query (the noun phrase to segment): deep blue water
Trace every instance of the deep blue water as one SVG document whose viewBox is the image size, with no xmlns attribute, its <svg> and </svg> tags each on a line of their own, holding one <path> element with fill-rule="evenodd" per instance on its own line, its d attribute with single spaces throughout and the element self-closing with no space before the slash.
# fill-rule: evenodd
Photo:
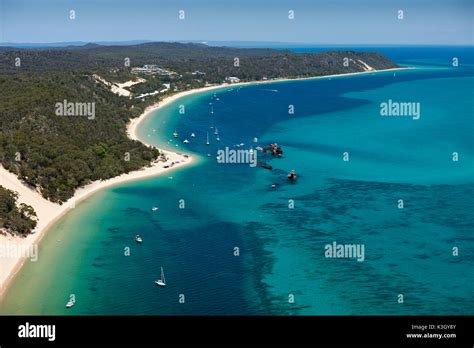
<svg viewBox="0 0 474 348">
<path fill-rule="evenodd" d="M 418 69 L 368 75 L 234 87 L 187 97 L 155 113 L 140 126 L 141 137 L 151 143 L 194 153 L 199 159 L 196 165 L 163 177 L 126 184 L 105 191 L 85 201 L 51 230 L 42 246 L 40 262 L 27 265 L 7 296 L 1 312 L 49 314 L 183 314 L 187 315 L 240 314 L 310 314 L 314 315 L 371 314 L 474 314 L 474 267 L 473 212 L 474 205 L 473 96 L 474 88 L 472 48 L 452 47 L 373 47 L 402 65 L 415 65 Z M 245 148 L 277 141 L 285 150 L 282 158 L 259 158 L 273 166 L 272 171 L 246 165 L 215 163 L 216 150 L 245 142 Z M 380 103 L 389 99 L 421 103 L 421 119 L 380 117 Z M 365 245 L 365 260 L 327 258 L 324 254 L 325 245 L 333 242 Z M 152 281 L 159 276 L 160 266 L 164 267 L 168 284 L 166 288 L 157 288 Z M 79 299 L 73 311 L 66 312 L 63 305 L 71 292 Z M 285 175 L 294 168 L 300 176 L 295 184 L 289 183 Z M 143 245 L 134 245 L 133 236 L 139 232 L 144 238 Z M 450 66 L 453 57 L 458 57 L 461 64 L 457 69 Z M 172 137 L 174 129 L 180 134 L 178 147 Z M 218 127 L 221 141 L 217 142 L 212 127 Z M 179 104 L 186 105 L 186 114 L 179 115 Z M 131 256 L 123 256 L 123 248 L 131 247 Z M 295 106 L 295 115 L 288 115 L 289 104 Z M 36 288 L 35 296 L 27 296 L 27 289 Z M 459 153 L 459 161 L 452 162 L 452 152 Z M 178 303 L 179 294 L 185 294 L 186 303 Z M 398 199 L 404 199 L 404 209 L 397 208 Z M 344 151 L 350 154 L 349 162 L 342 161 Z M 459 256 L 453 256 L 452 247 L 459 248 Z M 151 206 L 159 206 L 159 212 L 151 212 Z M 205 145 L 207 131 L 212 143 Z M 240 255 L 234 256 L 234 247 L 239 247 Z M 294 201 L 294 209 L 288 208 L 289 200 Z M 396 302 L 401 293 L 405 303 Z M 182 198 L 186 208 L 178 208 Z M 259 144 L 251 143 L 256 136 Z"/>
</svg>

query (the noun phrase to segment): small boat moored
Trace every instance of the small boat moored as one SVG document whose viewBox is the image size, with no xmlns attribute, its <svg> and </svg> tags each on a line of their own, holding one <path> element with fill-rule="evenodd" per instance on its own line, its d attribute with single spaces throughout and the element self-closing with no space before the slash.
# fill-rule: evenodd
<svg viewBox="0 0 474 348">
<path fill-rule="evenodd" d="M 73 297 L 67 302 L 66 307 L 66 308 L 70 308 L 74 306 L 76 301 L 75 302 L 75 298 Z"/>
<path fill-rule="evenodd" d="M 273 168 L 272 166 L 264 162 L 261 162 L 259 163 L 261 167 L 265 169 L 272 170 Z"/>
<path fill-rule="evenodd" d="M 164 275 L 163 267 L 161 267 L 161 279 L 155 280 L 155 284 L 159 285 L 157 286 L 162 286 L 162 287 L 166 286 L 166 283 Z"/>
<path fill-rule="evenodd" d="M 136 235 L 135 240 L 137 243 L 142 243 L 143 240 L 142 239 L 140 235 Z"/>
<path fill-rule="evenodd" d="M 288 177 L 288 180 L 292 181 L 296 181 L 297 177 L 295 170 L 291 170 L 287 177 Z"/>
</svg>

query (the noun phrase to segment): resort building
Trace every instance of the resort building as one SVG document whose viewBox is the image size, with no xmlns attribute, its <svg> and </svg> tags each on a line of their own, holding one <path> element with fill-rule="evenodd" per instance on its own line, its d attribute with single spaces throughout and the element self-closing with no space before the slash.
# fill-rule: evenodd
<svg viewBox="0 0 474 348">
<path fill-rule="evenodd" d="M 236 77 L 226 77 L 226 79 L 225 80 L 230 83 L 236 83 L 240 82 L 240 79 Z"/>
<path fill-rule="evenodd" d="M 149 75 L 153 75 L 168 76 L 176 75 L 176 72 L 171 71 L 163 68 L 157 65 L 145 65 L 142 67 L 136 67 L 132 68 L 132 73 L 141 73 Z"/>
<path fill-rule="evenodd" d="M 192 75 L 197 76 L 204 76 L 207 74 L 205 73 L 197 70 L 193 72 L 192 71 Z"/>
</svg>

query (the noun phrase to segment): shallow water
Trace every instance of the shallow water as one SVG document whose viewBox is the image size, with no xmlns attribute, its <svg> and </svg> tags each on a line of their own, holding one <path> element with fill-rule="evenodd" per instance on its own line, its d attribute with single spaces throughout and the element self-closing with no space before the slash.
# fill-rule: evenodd
<svg viewBox="0 0 474 348">
<path fill-rule="evenodd" d="M 474 82 L 472 64 L 450 69 L 448 57 L 461 56 L 463 62 L 472 63 L 472 51 L 463 48 L 413 49 L 395 56 L 398 63 L 416 62 L 418 69 L 352 77 L 284 82 L 228 88 L 215 93 L 208 92 L 183 98 L 157 112 L 139 126 L 140 137 L 155 145 L 192 152 L 202 158 L 197 164 L 165 176 L 125 184 L 105 190 L 84 201 L 50 230 L 41 245 L 39 262 L 25 265 L 0 307 L 1 313 L 26 314 L 141 314 L 149 315 L 312 314 L 473 314 L 474 275 L 473 206 L 473 100 Z M 244 142 L 247 147 L 277 142 L 283 146 L 284 158 L 259 158 L 273 165 L 272 171 L 243 164 L 216 164 L 216 150 Z M 380 103 L 389 100 L 421 103 L 421 118 L 380 117 Z M 326 245 L 333 242 L 364 245 L 365 260 L 327 258 L 324 253 Z M 160 266 L 164 266 L 167 282 L 166 288 L 159 288 L 152 282 L 160 276 Z M 296 184 L 287 183 L 286 174 L 294 168 L 299 176 Z M 68 310 L 64 306 L 72 292 L 77 298 L 76 306 Z M 175 129 L 180 135 L 180 143 L 169 142 Z M 133 239 L 136 234 L 141 234 L 145 242 L 138 246 Z M 221 141 L 217 143 L 212 126 L 218 127 Z M 459 152 L 459 161 L 452 162 L 452 152 Z M 404 209 L 397 209 L 398 199 L 404 199 Z M 185 104 L 186 114 L 180 115 L 177 108 Z M 452 256 L 452 247 L 459 247 L 459 256 Z M 289 104 L 295 106 L 295 115 L 288 114 Z M 404 296 L 404 304 L 396 302 L 400 293 Z M 181 142 L 185 137 L 191 141 L 185 148 Z M 207 131 L 211 141 L 210 147 L 205 145 Z M 349 161 L 343 161 L 343 152 L 349 153 Z M 181 294 L 185 295 L 185 303 L 178 302 Z M 288 208 L 289 200 L 294 201 L 294 209 Z M 253 137 L 258 137 L 258 144 L 252 144 Z"/>
</svg>

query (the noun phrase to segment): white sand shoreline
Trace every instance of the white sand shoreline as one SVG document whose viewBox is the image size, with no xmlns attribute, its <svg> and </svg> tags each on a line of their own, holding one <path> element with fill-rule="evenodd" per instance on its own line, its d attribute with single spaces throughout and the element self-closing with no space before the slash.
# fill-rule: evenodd
<svg viewBox="0 0 474 348">
<path fill-rule="evenodd" d="M 16 175 L 8 171 L 0 165 L 0 185 L 10 190 L 18 192 L 18 202 L 30 205 L 34 208 L 38 218 L 38 223 L 34 233 L 24 238 L 0 235 L 0 246 L 4 248 L 11 247 L 26 250 L 38 245 L 51 226 L 67 213 L 72 207 L 100 190 L 123 183 L 160 175 L 170 172 L 194 162 L 195 158 L 187 154 L 158 149 L 168 158 L 166 162 L 155 161 L 151 166 L 106 180 L 93 182 L 76 190 L 74 196 L 61 205 L 49 201 L 42 197 L 40 193 L 33 190 L 20 181 Z M 0 301 L 19 270 L 27 259 L 22 255 L 8 255 L 8 257 L 0 257 Z M 137 119 L 141 120 L 150 114 L 147 110 L 141 116 L 129 123 L 127 127 L 127 133 L 131 139 L 140 141 L 136 135 Z M 164 102 L 154 106 L 154 110 L 165 105 Z M 151 145 L 144 143 L 147 147 Z"/>
<path fill-rule="evenodd" d="M 0 164 L 0 185 L 6 188 L 19 193 L 19 202 L 31 205 L 35 210 L 38 216 L 38 225 L 34 233 L 25 238 L 6 236 L 0 235 L 0 245 L 12 244 L 16 246 L 25 248 L 37 245 L 51 226 L 67 213 L 73 203 L 76 204 L 102 189 L 126 182 L 163 174 L 190 164 L 196 159 L 188 155 L 160 149 L 168 158 L 167 162 L 158 162 L 149 167 L 102 181 L 96 181 L 77 190 L 72 198 L 62 205 L 53 203 L 45 199 L 37 192 L 32 190 L 23 184 L 14 174 L 7 171 Z M 127 128 L 127 133 L 130 138 L 151 146 L 137 136 L 137 128 L 140 123 L 153 112 L 181 98 L 189 95 L 218 89 L 257 84 L 266 84 L 278 82 L 318 79 L 347 76 L 369 74 L 393 70 L 404 70 L 410 68 L 402 67 L 392 69 L 313 77 L 290 79 L 279 79 L 216 85 L 180 92 L 168 97 L 157 103 L 146 108 L 140 116 L 131 120 Z M 16 257 L 4 257 L 0 259 L 0 300 L 27 258 L 18 256 Z M 173 167 L 163 169 L 164 165 L 169 165 L 174 162 Z"/>
</svg>

